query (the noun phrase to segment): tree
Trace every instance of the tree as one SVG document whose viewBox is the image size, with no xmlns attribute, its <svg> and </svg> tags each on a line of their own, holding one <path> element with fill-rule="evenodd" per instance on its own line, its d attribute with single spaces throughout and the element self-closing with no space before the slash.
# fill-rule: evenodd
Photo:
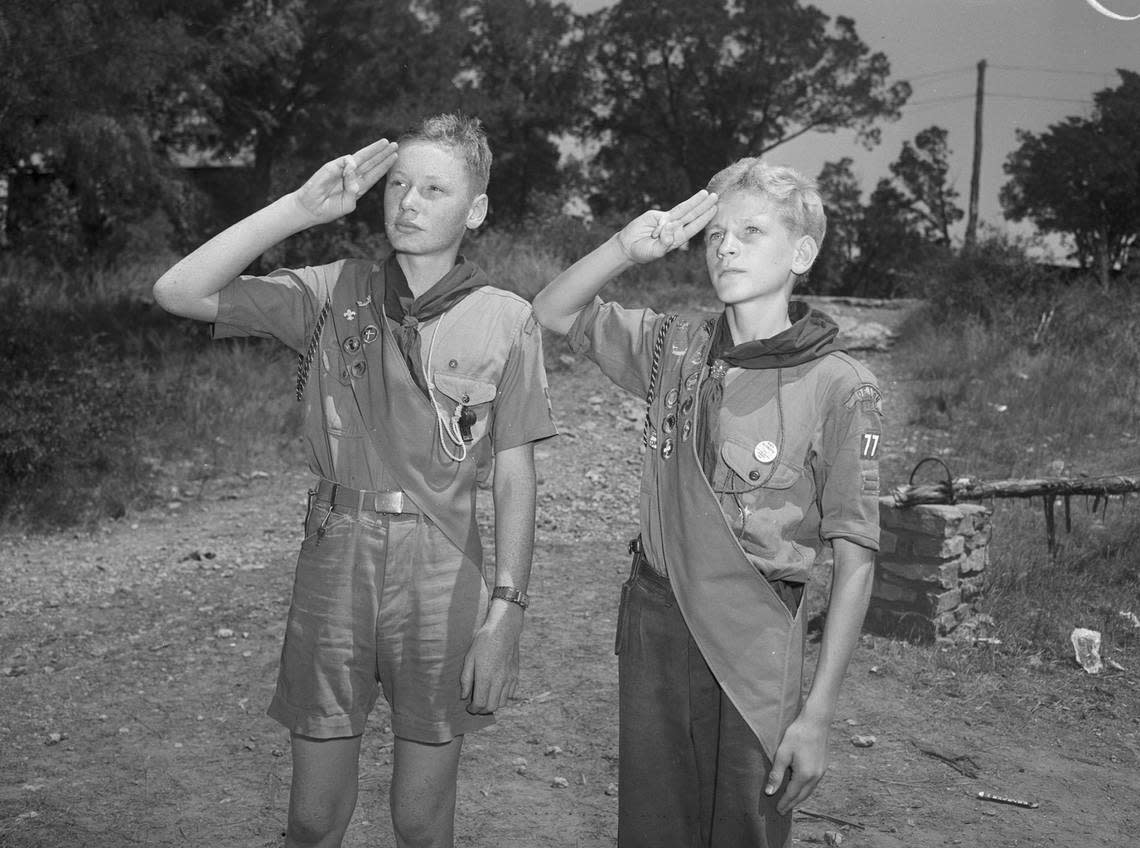
<svg viewBox="0 0 1140 848">
<path fill-rule="evenodd" d="M 486 124 L 496 158 L 490 194 L 492 221 L 519 224 L 544 197 L 556 195 L 563 186 L 558 138 L 586 118 L 582 95 L 584 72 L 577 19 L 564 4 L 553 4 L 545 0 L 477 0 L 462 19 L 468 39 L 457 84 L 465 107 Z"/>
<path fill-rule="evenodd" d="M 916 134 L 913 146 L 910 142 L 904 142 L 898 159 L 888 167 L 902 187 L 896 206 L 904 210 L 925 240 L 947 247 L 951 244 L 950 227 L 964 217 L 964 212 L 954 202 L 960 195 L 948 182 L 950 151 L 947 142 L 948 131 L 935 125 Z"/>
<path fill-rule="evenodd" d="M 914 213 L 913 200 L 888 180 L 881 179 L 872 193 L 859 226 L 857 261 L 849 268 L 851 292 L 864 295 L 894 296 L 909 289 L 912 277 L 922 264 L 941 252 L 946 252 L 949 247 L 931 238 Z"/>
<path fill-rule="evenodd" d="M 0 174 L 32 173 L 54 177 L 55 185 L 41 196 L 23 221 L 26 235 L 37 236 L 48 224 L 64 239 L 64 231 L 70 231 L 80 254 L 111 253 L 121 244 L 126 227 L 148 216 L 171 197 L 164 159 L 155 152 L 151 139 L 151 120 L 162 90 L 177 76 L 193 45 L 183 17 L 170 4 L 129 0 L 67 0 L 45 4 L 29 0 L 6 0 L 0 11 L 0 49 L 6 70 L 0 79 Z M 55 259 L 67 259 L 51 244 L 45 245 Z"/>
<path fill-rule="evenodd" d="M 920 132 L 912 142 L 904 142 L 898 159 L 889 166 L 893 179 L 880 179 L 865 206 L 860 202 L 861 193 L 848 158 L 825 165 L 818 180 L 827 209 L 829 233 L 813 279 L 824 281 L 829 289 L 852 294 L 890 296 L 906 288 L 910 276 L 921 264 L 951 248 L 950 227 L 965 215 L 954 202 L 959 195 L 948 182 L 949 158 L 946 130 L 933 126 Z"/>
<path fill-rule="evenodd" d="M 1090 118 L 1070 117 L 1039 136 L 1023 130 L 1016 134 L 1021 145 L 1007 157 L 1003 170 L 1012 179 L 1001 188 L 1000 198 L 1006 218 L 1017 221 L 1031 220 L 1041 232 L 1071 236 L 1075 244 L 1074 257 L 1083 269 L 1095 267 L 1102 285 L 1108 286 L 1112 269 L 1125 266 L 1140 230 L 1140 154 L 1135 143 L 1140 134 L 1140 74 L 1120 69 L 1121 86 L 1094 94 L 1094 108 Z"/>
<path fill-rule="evenodd" d="M 184 146 L 205 146 L 227 154 L 251 150 L 259 203 L 318 162 L 380 135 L 395 136 L 421 116 L 455 109 L 479 116 L 487 127 L 498 162 L 490 192 L 496 219 L 519 220 L 533 196 L 556 189 L 559 151 L 552 138 L 574 121 L 581 76 L 572 42 L 573 16 L 566 7 L 539 0 L 329 0 L 249 1 L 223 25 L 220 49 L 209 54 L 185 89 L 195 120 L 170 135 Z"/>
<path fill-rule="evenodd" d="M 820 253 L 813 265 L 810 277 L 813 290 L 821 292 L 847 292 L 845 277 L 857 261 L 859 253 L 859 236 L 864 214 L 861 188 L 852 170 L 853 160 L 847 156 L 836 162 L 826 162 L 816 180 L 824 202 L 827 218 L 827 230 Z"/>
<path fill-rule="evenodd" d="M 450 86 L 454 53 L 438 31 L 440 16 L 414 11 L 411 2 L 376 3 L 372 0 L 244 0 L 215 20 L 201 19 L 203 37 L 209 32 L 213 41 L 186 73 L 179 100 L 181 108 L 162 140 L 173 149 L 211 151 L 217 155 L 251 154 L 254 179 L 252 206 L 260 206 L 279 190 L 278 182 L 291 184 L 317 160 L 323 161 L 384 134 L 391 135 L 405 127 L 423 93 Z M 276 170 L 295 156 L 306 161 L 277 175 Z"/>
<path fill-rule="evenodd" d="M 853 129 L 868 147 L 878 143 L 877 121 L 896 118 L 911 89 L 904 81 L 888 85 L 889 63 L 882 53 L 872 53 L 856 34 L 854 20 L 840 16 L 833 21 L 812 6 L 800 6 L 797 0 L 661 0 L 651 4 L 633 0 L 622 0 L 587 19 L 595 88 L 593 118 L 584 135 L 602 145 L 596 161 L 607 190 L 602 204 L 641 208 L 652 202 L 667 202 L 704 186 L 715 171 L 743 155 L 760 155 L 804 133 Z"/>
</svg>

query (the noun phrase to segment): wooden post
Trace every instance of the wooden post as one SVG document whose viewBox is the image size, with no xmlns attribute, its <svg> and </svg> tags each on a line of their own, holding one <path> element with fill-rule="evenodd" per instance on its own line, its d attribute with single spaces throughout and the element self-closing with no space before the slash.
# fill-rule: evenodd
<svg viewBox="0 0 1140 848">
<path fill-rule="evenodd" d="M 982 145 L 982 131 L 984 84 L 986 60 L 982 59 L 977 66 L 977 80 L 975 112 L 974 143 L 967 225 L 965 235 L 965 250 L 971 249 L 975 245 L 978 219 L 978 199 L 979 191 Z"/>
</svg>

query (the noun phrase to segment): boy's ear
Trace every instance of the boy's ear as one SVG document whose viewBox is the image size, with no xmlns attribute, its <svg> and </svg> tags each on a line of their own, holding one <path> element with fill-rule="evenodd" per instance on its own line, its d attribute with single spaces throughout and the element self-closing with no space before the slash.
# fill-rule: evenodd
<svg viewBox="0 0 1140 848">
<path fill-rule="evenodd" d="M 796 243 L 792 261 L 792 271 L 798 275 L 806 274 L 812 266 L 819 253 L 819 245 L 813 237 L 806 235 L 800 237 Z"/>
<path fill-rule="evenodd" d="M 488 210 L 489 199 L 487 195 L 484 193 L 475 197 L 472 201 L 467 218 L 466 223 L 467 228 L 473 230 L 478 228 L 485 220 Z"/>
</svg>

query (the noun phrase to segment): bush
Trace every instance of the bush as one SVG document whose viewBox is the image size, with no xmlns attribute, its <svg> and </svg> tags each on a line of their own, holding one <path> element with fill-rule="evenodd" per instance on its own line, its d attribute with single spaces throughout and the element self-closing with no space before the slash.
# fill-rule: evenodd
<svg viewBox="0 0 1140 848">
<path fill-rule="evenodd" d="M 9 369 L 4 403 L 0 407 L 0 517 L 8 524 L 39 530 L 81 524 L 147 505 L 169 490 L 171 475 L 211 476 L 247 469 L 251 463 L 274 459 L 291 447 L 299 416 L 290 410 L 292 357 L 279 345 L 253 341 L 210 344 L 206 326 L 170 317 L 149 300 L 149 287 L 158 273 L 152 264 L 70 276 L 53 266 L 8 261 L 0 266 L 0 351 Z"/>
</svg>

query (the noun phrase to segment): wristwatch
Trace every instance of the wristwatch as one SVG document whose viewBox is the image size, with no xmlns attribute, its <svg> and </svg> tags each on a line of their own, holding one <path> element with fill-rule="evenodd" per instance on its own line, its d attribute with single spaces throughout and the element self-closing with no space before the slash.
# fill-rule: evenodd
<svg viewBox="0 0 1140 848">
<path fill-rule="evenodd" d="M 497 586 L 492 591 L 491 598 L 503 600 L 518 605 L 524 610 L 529 606 L 529 598 L 527 594 L 513 587 L 507 586 Z"/>
</svg>

